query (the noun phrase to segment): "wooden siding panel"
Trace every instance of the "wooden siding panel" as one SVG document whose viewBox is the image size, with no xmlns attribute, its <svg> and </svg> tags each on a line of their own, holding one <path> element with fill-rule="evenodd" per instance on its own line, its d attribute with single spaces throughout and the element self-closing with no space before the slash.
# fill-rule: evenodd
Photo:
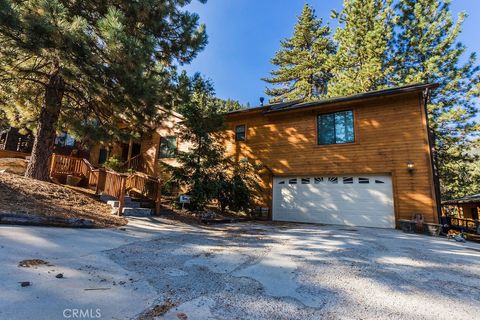
<svg viewBox="0 0 480 320">
<path fill-rule="evenodd" d="M 392 175 L 394 187 L 396 213 L 397 219 L 410 219 L 414 213 L 422 213 L 428 222 L 437 221 L 434 199 L 428 145 L 425 137 L 426 127 L 422 112 L 420 93 L 410 93 L 405 95 L 370 100 L 366 102 L 334 106 L 317 110 L 312 110 L 263 115 L 259 113 L 247 113 L 241 116 L 227 118 L 227 129 L 223 136 L 228 154 L 237 160 L 246 157 L 264 164 L 272 173 L 262 182 L 264 186 L 263 205 L 270 206 L 271 196 L 271 175 L 333 175 L 379 173 L 387 173 Z M 335 111 L 336 110 L 354 110 L 355 142 L 343 145 L 317 145 L 316 117 L 318 113 Z M 235 142 L 233 129 L 240 124 L 245 124 L 247 128 L 246 142 Z M 410 174 L 407 169 L 407 161 L 413 161 L 415 165 L 414 173 Z"/>
</svg>

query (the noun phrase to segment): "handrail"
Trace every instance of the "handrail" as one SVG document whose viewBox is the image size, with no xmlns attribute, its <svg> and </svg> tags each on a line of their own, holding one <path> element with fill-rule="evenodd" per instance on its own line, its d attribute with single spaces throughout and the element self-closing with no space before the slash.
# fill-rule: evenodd
<svg viewBox="0 0 480 320">
<path fill-rule="evenodd" d="M 161 188 L 161 184 L 159 179 L 144 173 L 136 172 L 132 174 L 124 174 L 111 170 L 95 168 L 88 160 L 81 158 L 53 154 L 51 158 L 50 176 L 59 175 L 78 175 L 85 179 L 89 187 L 95 187 L 96 194 L 105 194 L 113 197 L 119 199 L 119 213 L 121 216 L 126 192 L 130 190 L 134 190 L 146 198 L 155 201 L 155 214 L 159 214 L 160 208 Z"/>
</svg>

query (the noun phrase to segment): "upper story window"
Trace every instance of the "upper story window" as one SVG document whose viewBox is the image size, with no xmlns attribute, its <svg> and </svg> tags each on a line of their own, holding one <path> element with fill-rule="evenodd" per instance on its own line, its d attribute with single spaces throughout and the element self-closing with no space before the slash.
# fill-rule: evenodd
<svg viewBox="0 0 480 320">
<path fill-rule="evenodd" d="M 160 142 L 159 158 L 173 158 L 176 156 L 177 150 L 177 140 L 176 136 L 168 136 L 166 137 L 161 137 Z"/>
<path fill-rule="evenodd" d="M 354 127 L 353 112 L 354 111 L 350 110 L 332 113 L 324 114 L 319 114 L 317 119 L 318 133 L 318 144 L 322 145 L 333 144 L 337 144 L 350 143 L 354 142 Z"/>
<path fill-rule="evenodd" d="M 245 141 L 246 139 L 246 126 L 244 125 L 239 125 L 235 127 L 235 141 Z"/>
</svg>

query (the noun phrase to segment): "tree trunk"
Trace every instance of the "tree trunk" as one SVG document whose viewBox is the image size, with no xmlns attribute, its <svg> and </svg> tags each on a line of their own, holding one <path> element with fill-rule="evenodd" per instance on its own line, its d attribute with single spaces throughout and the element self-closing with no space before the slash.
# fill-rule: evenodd
<svg viewBox="0 0 480 320">
<path fill-rule="evenodd" d="M 56 127 L 60 112 L 64 91 L 64 83 L 63 79 L 59 73 L 59 69 L 57 65 L 54 70 L 50 75 L 46 86 L 44 99 L 37 126 L 37 130 L 34 142 L 30 161 L 24 176 L 45 181 L 49 181 L 49 158 L 53 152 L 54 143 L 56 132 Z"/>
</svg>

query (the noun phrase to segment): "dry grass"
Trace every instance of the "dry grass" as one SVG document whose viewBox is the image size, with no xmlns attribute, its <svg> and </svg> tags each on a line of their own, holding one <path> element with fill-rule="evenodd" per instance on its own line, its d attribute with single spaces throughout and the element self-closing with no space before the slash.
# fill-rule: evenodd
<svg viewBox="0 0 480 320">
<path fill-rule="evenodd" d="M 124 225 L 128 222 L 126 219 L 115 216 L 110 213 L 111 207 L 106 204 L 84 194 L 61 185 L 36 180 L 17 175 L 6 173 L 0 173 L 0 212 L 9 213 L 30 214 L 40 216 L 51 217 L 88 219 L 94 221 L 96 227 L 112 227 Z"/>
</svg>

